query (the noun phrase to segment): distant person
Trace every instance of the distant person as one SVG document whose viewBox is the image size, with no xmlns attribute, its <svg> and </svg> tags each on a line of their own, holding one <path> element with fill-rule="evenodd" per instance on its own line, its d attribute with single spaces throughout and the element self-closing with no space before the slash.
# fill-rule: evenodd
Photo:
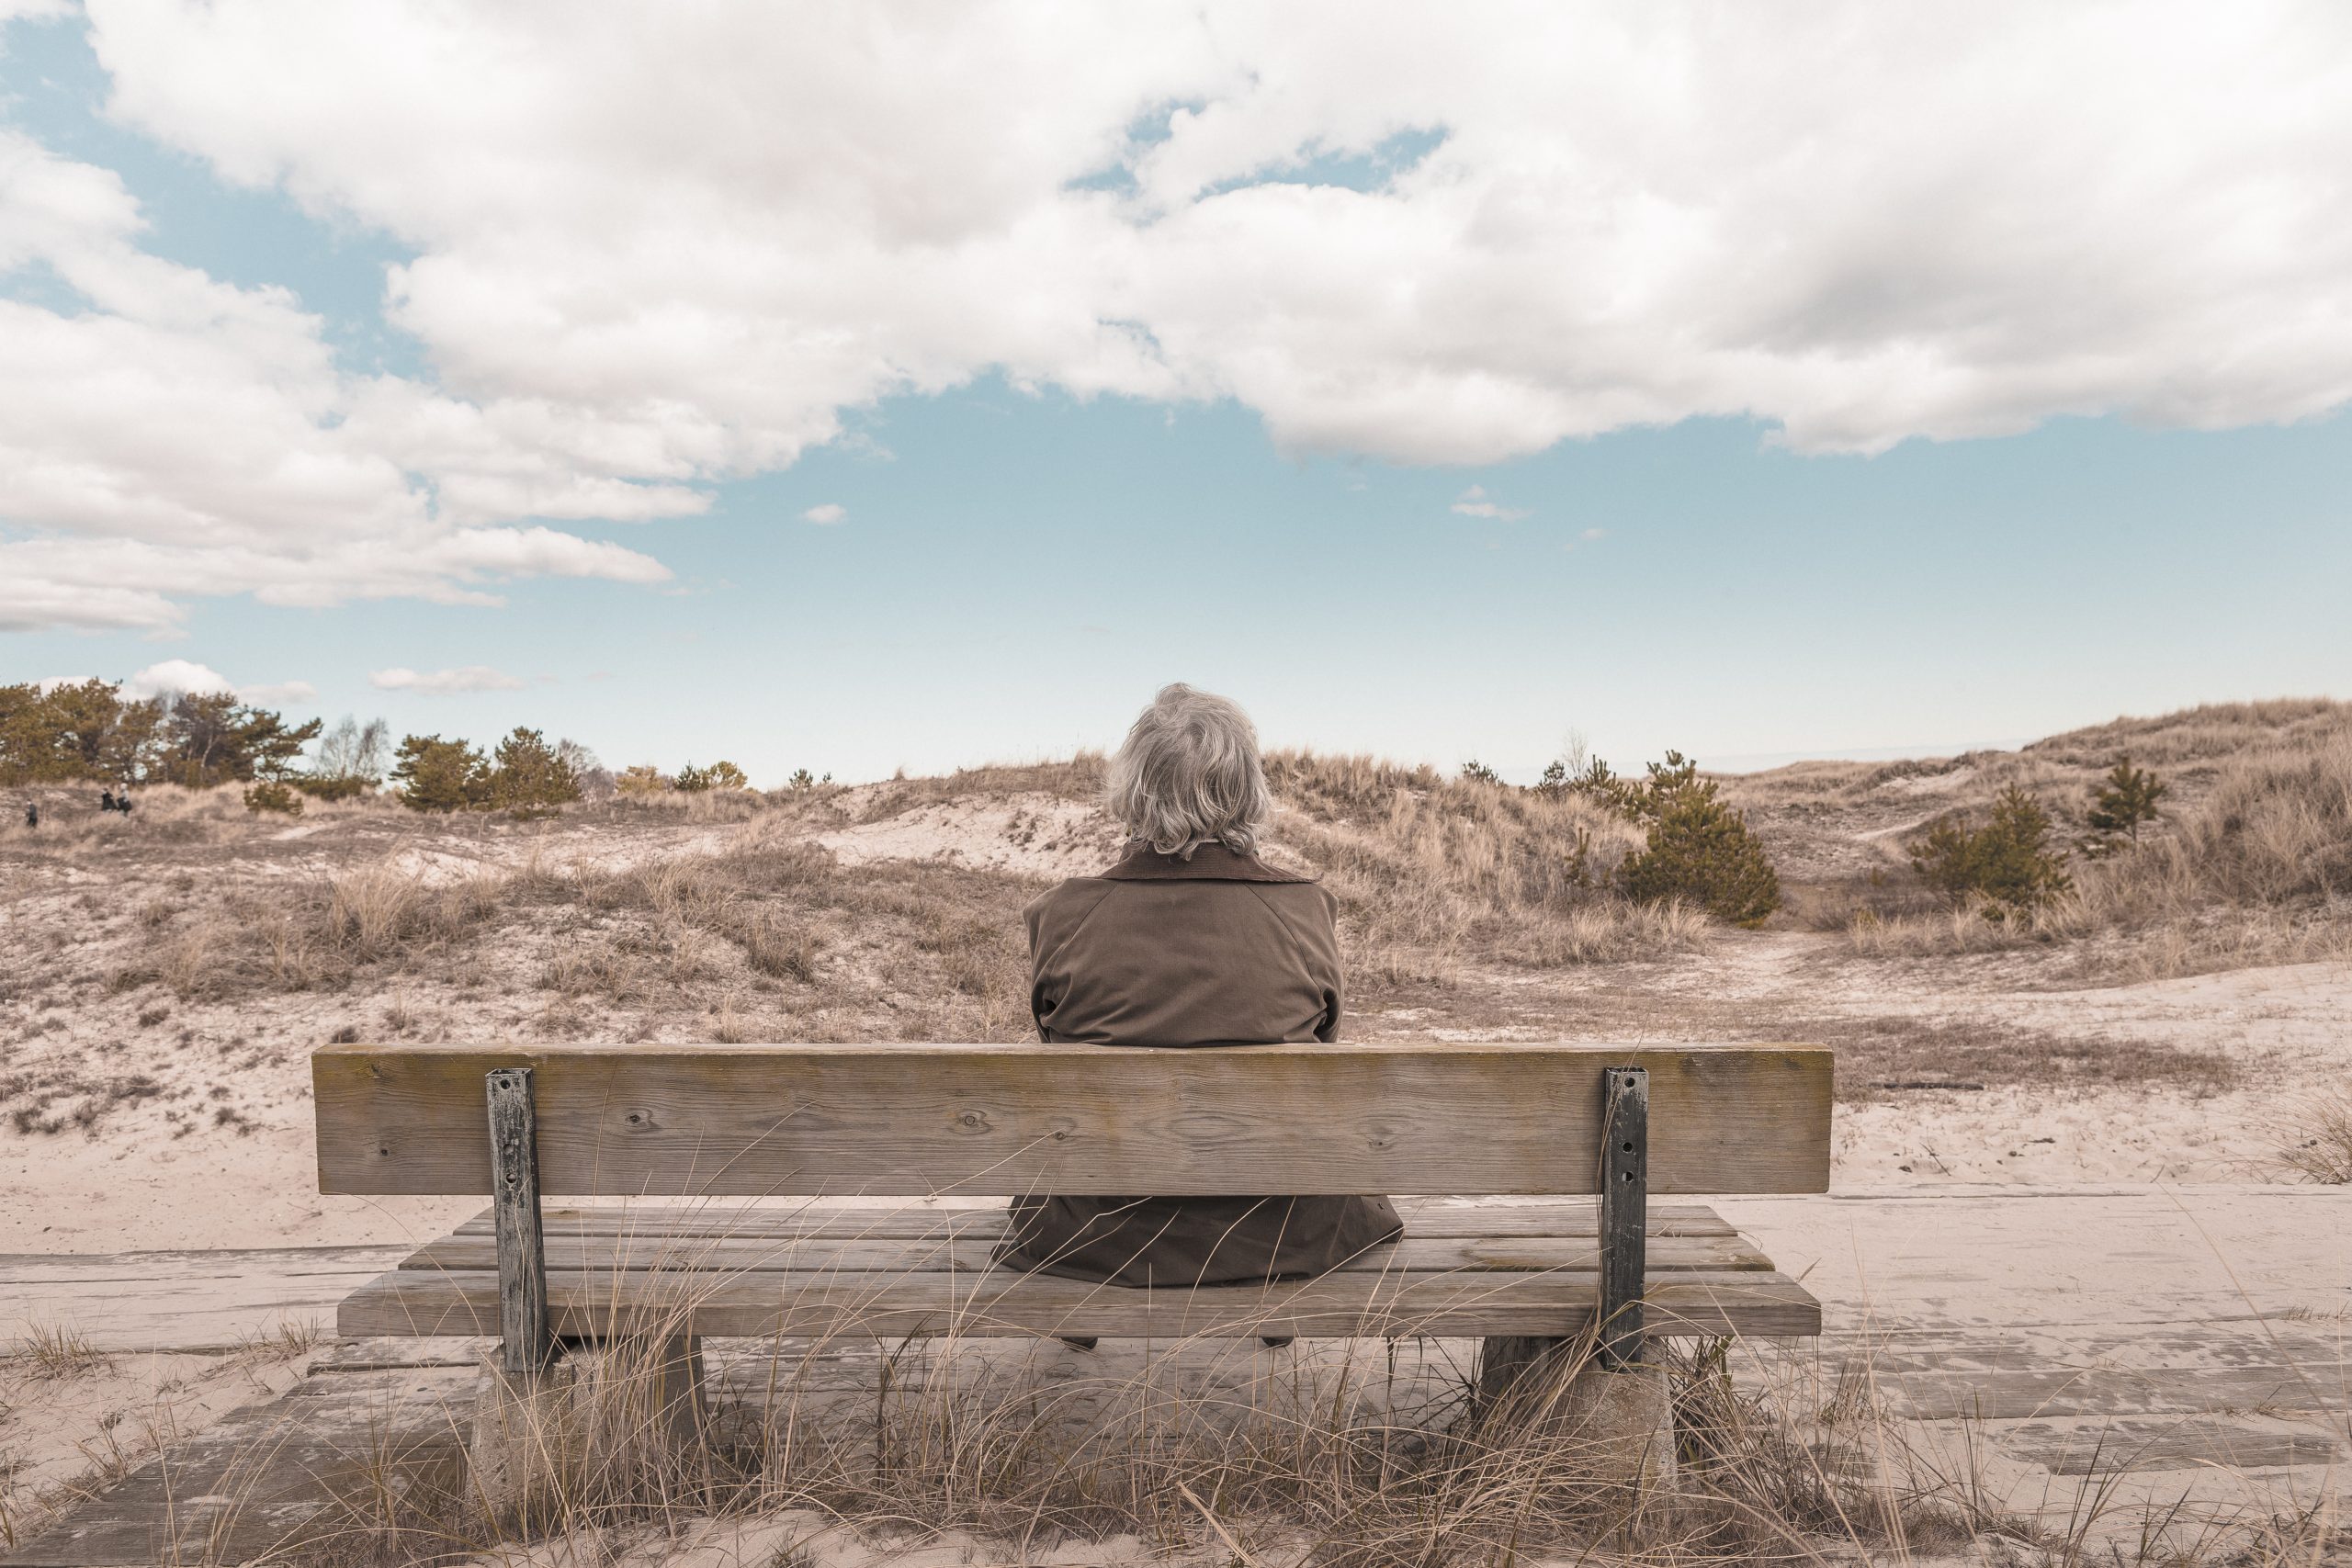
<svg viewBox="0 0 2352 1568">
<path fill-rule="evenodd" d="M 39 807 L 37 802 L 28 802 L 25 813 L 25 827 L 29 829 L 39 829 Z"/>
<path fill-rule="evenodd" d="M 1127 856 L 1100 874 L 1069 880 L 1025 908 L 1033 972 L 1032 1007 L 1042 1041 L 1125 1046 L 1200 1046 L 1335 1041 L 1342 1020 L 1342 983 L 1332 896 L 1311 878 L 1269 867 L 1256 853 L 1272 805 L 1252 724 L 1233 702 L 1176 683 L 1161 690 L 1109 764 L 1108 807 L 1130 834 Z M 1052 1195 L 1016 1200 L 998 1262 L 1023 1270 L 1128 1286 L 1191 1286 L 1314 1277 L 1402 1234 L 1397 1213 L 1384 1196 L 1148 1197 Z"/>
<path fill-rule="evenodd" d="M 111 813 L 117 809 L 115 798 L 111 791 L 102 791 L 99 806 L 101 812 Z"/>
<path fill-rule="evenodd" d="M 126 791 L 117 800 L 116 809 L 127 817 L 132 812 L 132 801 Z"/>
</svg>

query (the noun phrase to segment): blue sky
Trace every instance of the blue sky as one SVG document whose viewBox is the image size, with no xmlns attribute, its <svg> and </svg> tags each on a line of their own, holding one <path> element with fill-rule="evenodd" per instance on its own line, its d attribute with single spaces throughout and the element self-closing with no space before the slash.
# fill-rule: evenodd
<svg viewBox="0 0 2352 1568">
<path fill-rule="evenodd" d="M 0 296 L 78 373 L 96 342 L 127 356 L 112 373 L 189 363 L 124 429 L 0 398 L 24 472 L 70 441 L 76 479 L 0 493 L 1 679 L 109 676 L 187 660 L 294 709 L 488 739 L 518 722 L 582 739 L 613 763 L 734 758 L 767 784 L 801 766 L 851 779 L 1111 744 L 1158 682 L 1181 678 L 1239 697 L 1270 741 L 1532 773 L 1575 731 L 1623 766 L 1674 745 L 1708 761 L 2006 741 L 2206 700 L 2352 692 L 2344 358 L 2322 328 L 2272 338 L 2241 324 L 2344 301 L 2317 281 L 2233 254 L 2167 304 L 2169 278 L 2067 276 L 2028 242 L 1968 229 L 1976 271 L 1922 305 L 1826 254 L 1792 306 L 1785 281 L 1670 376 L 1682 318 L 1464 321 L 1518 272 L 1456 276 L 1500 197 L 1467 220 L 1442 206 L 1523 139 L 1600 136 L 1591 127 L 1475 125 L 1409 103 L 1366 121 L 1340 81 L 1326 117 L 1281 121 L 1222 166 L 1194 148 L 1240 86 L 1170 91 L 1153 63 L 1085 122 L 1044 127 L 1063 172 L 996 214 L 965 212 L 948 153 L 920 143 L 892 155 L 934 179 L 913 239 L 879 219 L 874 248 L 762 300 L 773 212 L 723 220 L 708 262 L 583 253 L 583 211 L 531 209 L 546 171 L 514 187 L 530 223 L 429 182 L 397 190 L 400 151 L 244 114 L 235 73 L 350 72 L 356 116 L 384 67 L 361 39 L 294 37 L 191 9 L 149 38 L 141 11 L 100 6 L 6 23 L 0 127 L 16 134 L 18 249 L 0 194 Z M 1351 257 L 1398 246 L 1388 269 L 1287 299 L 1303 210 Z M 1023 231 L 1041 201 L 1103 219 L 1105 237 L 1004 261 L 989 235 Z M 763 178 L 799 193 L 817 176 L 726 168 L 707 175 L 710 211 L 759 209 Z M 1136 248 L 1030 300 L 962 284 L 1083 263 L 1110 243 Z M 269 454 L 267 395 L 318 465 L 286 481 Z M 476 670 L 495 690 L 385 689 L 386 672 Z M 933 266 L 877 306 L 854 294 L 876 268 Z M 1091 288 L 1082 333 L 1035 325 L 1071 288 Z M 1910 254 L 1893 272 L 1931 292 L 1948 265 Z M 2186 159 L 2177 176 L 2191 196 L 2237 175 Z M 1459 298 L 1397 324 L 1398 289 Z M 1138 286 L 1196 237 L 1229 245 Z M 941 262 L 940 211 L 979 238 Z M 611 169 L 611 152 L 577 130 L 576 167 Z M 2096 323 L 2102 287 L 2149 315 Z M 541 93 L 594 97 L 594 62 Z M 444 153 L 502 133 L 466 120 Z M 171 297 L 214 288 L 198 325 Z M 214 434 L 211 408 L 261 410 Z"/>
</svg>

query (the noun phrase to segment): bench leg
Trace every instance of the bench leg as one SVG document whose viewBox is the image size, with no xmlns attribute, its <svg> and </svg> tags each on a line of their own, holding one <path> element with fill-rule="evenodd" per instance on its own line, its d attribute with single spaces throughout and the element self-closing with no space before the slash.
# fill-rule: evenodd
<svg viewBox="0 0 2352 1568">
<path fill-rule="evenodd" d="M 1556 1367 L 1572 1340 L 1554 1337 L 1489 1336 L 1481 1341 L 1476 1381 L 1473 1415 L 1482 1425 L 1501 1413 L 1539 1397 L 1544 1375 Z"/>
</svg>

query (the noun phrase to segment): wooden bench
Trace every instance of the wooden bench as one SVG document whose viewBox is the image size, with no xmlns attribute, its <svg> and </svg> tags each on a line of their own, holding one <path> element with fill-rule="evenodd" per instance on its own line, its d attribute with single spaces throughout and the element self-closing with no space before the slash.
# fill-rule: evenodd
<svg viewBox="0 0 2352 1568">
<path fill-rule="evenodd" d="M 337 1322 L 344 1336 L 500 1336 L 503 1370 L 524 1375 L 547 1367 L 566 1343 L 612 1337 L 637 1314 L 663 1313 L 679 1337 L 1042 1336 L 1481 1337 L 1488 1378 L 1510 1376 L 1549 1345 L 1601 1325 L 1600 1351 L 1612 1364 L 1638 1359 L 1645 1335 L 1815 1336 L 1819 1303 L 1707 1207 L 1653 1196 L 1826 1191 L 1829 1167 L 1831 1053 L 1806 1045 L 1639 1047 L 1510 1043 L 1251 1046 L 1188 1050 L 1037 1045 L 334 1045 L 313 1056 L 320 1185 L 327 1194 L 492 1194 L 492 1207 L 345 1300 Z M 1402 1201 L 1406 1237 L 1307 1282 L 1145 1291 L 1020 1274 L 990 1266 L 1003 1212 L 908 1201 L 1058 1191 L 1202 1195 L 1386 1192 L 1477 1196 Z M 627 1206 L 542 1206 L 541 1194 L 632 1199 Z"/>
</svg>

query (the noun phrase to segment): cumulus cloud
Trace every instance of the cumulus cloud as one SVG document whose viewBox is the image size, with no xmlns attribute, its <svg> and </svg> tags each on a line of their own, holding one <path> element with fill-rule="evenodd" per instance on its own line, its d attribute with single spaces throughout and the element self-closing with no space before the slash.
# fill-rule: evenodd
<svg viewBox="0 0 2352 1568">
<path fill-rule="evenodd" d="M 1000 372 L 1018 385 L 1172 401 L 1238 399 L 1286 446 L 1469 465 L 1531 453 L 1565 438 L 1703 415 L 1758 418 L 1804 451 L 1876 451 L 1905 437 L 1994 435 L 2074 412 L 2206 428 L 2312 416 L 2352 399 L 2352 11 L 2291 0 L 2092 6 L 1546 6 L 1487 0 L 1444 7 L 1141 0 L 1134 6 L 801 8 L 786 28 L 752 0 L 677 8 L 313 5 L 305 0 L 88 0 L 115 117 L 242 182 L 395 236 L 412 259 L 387 271 L 387 310 L 436 367 L 431 381 L 341 374 L 302 300 L 221 283 L 145 254 L 138 212 L 111 175 L 13 139 L 0 147 L 0 266 L 46 265 L 90 308 L 0 307 L 0 514 L 31 536 L 0 541 L 0 625 L 168 626 L 184 594 L 244 592 L 295 604 L 392 593 L 480 601 L 504 577 L 551 572 L 659 581 L 652 554 L 548 528 L 549 521 L 643 522 L 700 510 L 713 479 L 780 466 L 842 434 L 841 411 Z"/>
<path fill-rule="evenodd" d="M 1472 485 L 1451 506 L 1450 511 L 1456 514 L 1489 520 L 1516 521 L 1531 514 L 1524 509 L 1506 507 L 1492 500 L 1482 486 Z"/>
<path fill-rule="evenodd" d="M 528 682 L 488 666 L 476 665 L 424 672 L 400 666 L 370 673 L 370 684 L 379 690 L 409 691 L 432 696 L 469 693 L 524 689 Z"/>
<path fill-rule="evenodd" d="M 231 693 L 244 702 L 259 704 L 305 703 L 316 699 L 316 688 L 311 682 L 297 680 L 273 682 L 242 683 L 233 682 L 204 664 L 176 658 L 149 665 L 124 680 L 121 688 L 127 695 L 141 698 L 194 694 Z"/>
<path fill-rule="evenodd" d="M 268 604 L 313 605 L 399 595 L 494 604 L 496 581 L 525 575 L 588 576 L 646 583 L 670 575 L 651 556 L 514 520 L 525 515 L 620 518 L 702 508 L 693 491 L 601 477 L 572 455 L 533 451 L 518 417 L 494 401 L 480 407 L 397 378 L 356 379 L 337 372 L 318 319 L 280 288 L 239 289 L 137 248 L 144 220 L 114 173 L 52 154 L 19 133 L 0 127 L 0 273 L 43 266 L 87 306 L 63 310 L 0 297 L 0 628 L 172 629 L 188 595 L 249 593 Z M 515 427 L 494 438 L 481 433 L 503 421 Z"/>
<path fill-rule="evenodd" d="M 139 698 L 184 694 L 211 694 L 235 691 L 233 683 L 209 667 L 185 660 L 171 660 L 153 664 L 134 673 L 122 682 L 125 694 Z"/>
<path fill-rule="evenodd" d="M 845 507 L 840 503 L 827 502 L 813 506 L 801 513 L 802 519 L 814 525 L 836 525 L 843 521 L 847 514 Z"/>
</svg>

